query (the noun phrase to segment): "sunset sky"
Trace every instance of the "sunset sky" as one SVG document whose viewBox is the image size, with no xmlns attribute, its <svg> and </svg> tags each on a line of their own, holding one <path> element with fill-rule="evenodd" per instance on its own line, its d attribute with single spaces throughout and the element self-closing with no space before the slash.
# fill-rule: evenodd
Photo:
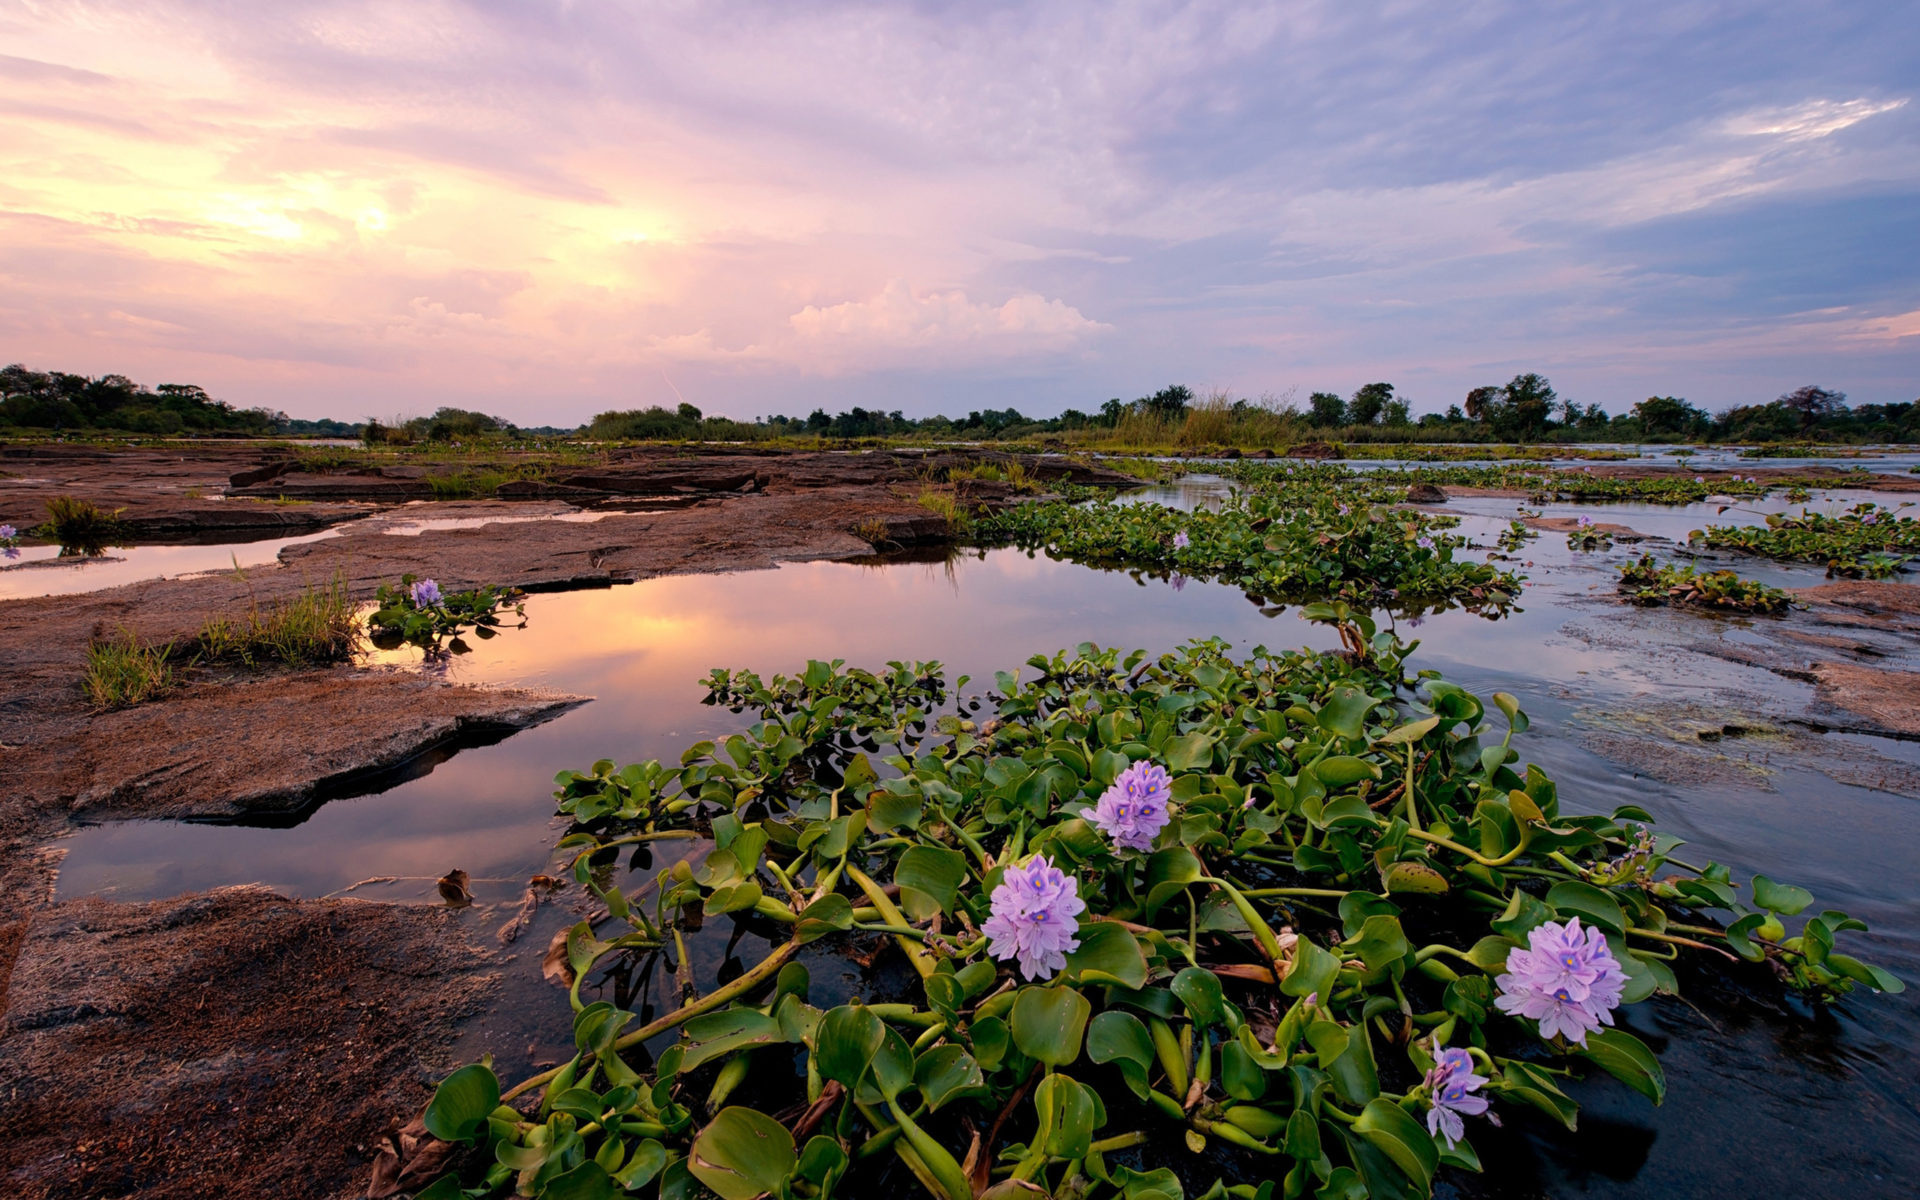
<svg viewBox="0 0 1920 1200">
<path fill-rule="evenodd" d="M 1129 4 L 435 2 L 87 3 L 0 0 L 0 362 L 202 385 L 234 404 L 353 419 L 474 406 L 525 424 L 575 425 L 599 410 L 679 402 L 738 417 L 860 405 L 918 415 L 1011 405 L 1042 416 L 1180 382 L 1258 397 L 1394 381 L 1420 412 L 1445 408 L 1473 386 L 1539 369 L 1568 397 L 1619 411 L 1656 392 L 1716 409 L 1818 382 L 1865 402 L 1916 399 L 1920 384 L 1920 19 L 1898 2 Z"/>
</svg>

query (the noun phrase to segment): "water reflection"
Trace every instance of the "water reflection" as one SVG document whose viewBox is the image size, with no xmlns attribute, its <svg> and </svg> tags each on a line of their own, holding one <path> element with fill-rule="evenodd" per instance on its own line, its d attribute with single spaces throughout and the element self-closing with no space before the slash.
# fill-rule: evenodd
<svg viewBox="0 0 1920 1200">
<path fill-rule="evenodd" d="M 715 665 L 791 673 L 812 656 L 874 667 L 895 659 L 940 659 L 977 694 L 994 671 L 1084 640 L 1162 650 L 1203 632 L 1240 646 L 1333 648 L 1333 632 L 1216 582 L 1083 568 L 1012 550 L 900 555 L 858 563 L 802 563 L 762 572 L 658 579 L 629 587 L 529 596 L 527 627 L 481 643 L 445 667 L 456 681 L 542 685 L 598 697 L 590 704 L 495 746 L 467 751 L 381 794 L 328 803 L 291 829 L 125 823 L 87 829 L 68 839 L 59 894 L 138 898 L 256 880 L 299 895 L 326 894 L 373 877 L 353 895 L 433 902 L 435 879 L 454 866 L 468 870 L 478 903 L 462 917 L 485 942 L 518 902 L 529 874 L 553 868 L 552 773 L 596 760 L 660 757 L 743 727 L 749 719 L 703 703 L 701 680 Z M 1482 1196 L 1681 1196 L 1759 1187 L 1802 1195 L 1898 1195 L 1920 1167 L 1920 1089 L 1913 1069 L 1920 1028 L 1914 996 L 1868 999 L 1828 1014 L 1783 1002 L 1761 981 L 1694 971 L 1686 1001 L 1631 1009 L 1632 1028 L 1665 1047 L 1671 1094 L 1661 1112 L 1604 1077 L 1574 1088 L 1585 1109 L 1579 1134 L 1565 1134 L 1510 1108 L 1503 1131 L 1474 1131 L 1483 1156 L 1502 1165 L 1488 1178 L 1449 1177 L 1442 1194 Z M 1845 785 L 1784 760 L 1768 765 L 1771 788 L 1744 774 L 1678 787 L 1627 771 L 1587 750 L 1578 735 L 1586 713 L 1690 696 L 1767 695 L 1795 702 L 1807 687 L 1733 662 L 1661 654 L 1659 644 L 1738 633 L 1743 624 L 1661 612 L 1635 615 L 1644 650 L 1571 635 L 1571 625 L 1620 610 L 1612 597 L 1613 555 L 1576 555 L 1547 533 L 1519 552 L 1536 576 L 1516 615 L 1494 623 L 1457 610 L 1425 617 L 1413 666 L 1435 668 L 1479 693 L 1516 692 L 1535 721 L 1523 752 L 1559 782 L 1563 804 L 1590 812 L 1640 804 L 1698 855 L 1797 882 L 1875 924 L 1860 951 L 1910 979 L 1920 977 L 1920 811 L 1910 798 Z M 500 1003 L 473 1029 L 471 1052 L 494 1051 L 507 1074 L 569 1052 L 564 1000 L 539 975 L 546 939 L 580 915 L 553 907 L 508 951 Z M 720 918 L 691 943 L 693 974 L 703 989 L 757 961 L 768 943 L 751 921 Z M 659 1013 L 674 1002 L 668 963 L 659 959 L 599 971 L 584 992 Z M 821 999 L 885 993 L 898 962 L 882 954 L 873 970 L 818 946 L 809 955 Z M 1462 514 L 1476 538 L 1504 525 L 1504 511 Z M 658 849 L 627 881 L 635 887 L 682 851 Z M 386 669 L 411 670 L 417 650 L 377 655 Z"/>
</svg>

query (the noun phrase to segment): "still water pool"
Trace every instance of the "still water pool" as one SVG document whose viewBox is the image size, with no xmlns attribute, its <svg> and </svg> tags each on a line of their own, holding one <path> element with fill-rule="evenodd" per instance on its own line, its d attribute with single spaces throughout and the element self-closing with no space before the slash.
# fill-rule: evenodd
<svg viewBox="0 0 1920 1200">
<path fill-rule="evenodd" d="M 529 597 L 527 627 L 485 642 L 441 669 L 458 681 L 545 686 L 595 697 L 592 702 L 499 744 L 466 750 L 384 793 L 328 803 L 289 827 L 120 822 L 67 837 L 59 893 L 137 899 L 254 880 L 303 897 L 353 890 L 360 897 L 435 902 L 434 879 L 457 866 L 475 878 L 474 937 L 489 943 L 533 873 L 552 869 L 561 826 L 552 818 L 552 774 L 602 758 L 676 757 L 686 744 L 743 728 L 749 718 L 706 704 L 701 679 L 715 666 L 793 673 L 814 657 L 876 667 L 892 659 L 938 659 L 977 696 L 998 670 L 1082 641 L 1163 650 L 1194 636 L 1218 635 L 1240 647 L 1334 647 L 1332 632 L 1211 582 L 1093 569 L 999 549 L 930 562 L 808 563 L 743 574 L 663 578 L 625 587 Z M 1801 883 L 1875 926 L 1859 951 L 1911 981 L 1920 978 L 1920 800 L 1835 780 L 1789 759 L 1770 763 L 1765 788 L 1748 772 L 1682 787 L 1639 776 L 1592 751 L 1578 734 L 1595 711 L 1622 713 L 1686 698 L 1707 706 L 1804 703 L 1805 686 L 1735 663 L 1661 648 L 1751 636 L 1752 622 L 1661 612 L 1631 614 L 1647 638 L 1644 653 L 1582 631 L 1621 619 L 1608 565 L 1626 555 L 1576 557 L 1549 533 L 1519 553 L 1534 565 L 1522 612 L 1497 622 L 1454 611 L 1400 629 L 1424 641 L 1410 666 L 1435 669 L 1480 694 L 1514 692 L 1535 722 L 1518 747 L 1558 781 L 1563 805 L 1596 812 L 1638 803 L 1705 857 Z M 1567 1135 L 1514 1111 L 1502 1130 L 1475 1130 L 1481 1156 L 1501 1166 L 1483 1179 L 1449 1175 L 1441 1194 L 1503 1196 L 1688 1197 L 1741 1191 L 1813 1196 L 1912 1196 L 1920 1167 L 1920 989 L 1818 1012 L 1708 970 L 1685 975 L 1686 999 L 1645 1003 L 1627 1011 L 1627 1026 L 1662 1053 L 1671 1086 L 1664 1112 L 1604 1076 L 1573 1087 L 1583 1127 Z M 471 1052 L 494 1051 L 507 1076 L 554 1057 L 569 1035 L 564 998 L 539 976 L 548 936 L 579 917 L 550 905 L 529 933 L 502 951 L 503 1000 L 472 1032 Z M 692 950 L 702 988 L 757 960 L 765 944 L 714 920 Z M 671 995 L 663 980 L 595 980 L 585 989 L 644 1008 Z M 812 959 L 817 989 L 859 992 L 861 971 Z M 1493 508 L 1466 515 L 1465 529 L 1487 542 L 1504 521 Z M 415 652 L 376 656 L 388 670 L 421 670 Z M 1873 752 L 1910 762 L 1914 747 L 1876 741 Z M 669 860 L 659 852 L 628 884 L 636 887 Z M 1819 577 L 1783 569 L 1797 585 Z"/>
</svg>

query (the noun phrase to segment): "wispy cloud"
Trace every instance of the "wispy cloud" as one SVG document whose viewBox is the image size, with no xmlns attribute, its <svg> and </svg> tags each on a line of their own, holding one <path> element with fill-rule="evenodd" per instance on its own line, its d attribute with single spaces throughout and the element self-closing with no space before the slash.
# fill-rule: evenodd
<svg viewBox="0 0 1920 1200">
<path fill-rule="evenodd" d="M 1920 277 L 1897 253 L 1920 201 L 1919 30 L 1890 4 L 1793 2 L 1759 13 L 1733 0 L 1545 8 L 1502 0 L 1460 6 L 1145 2 L 1129 5 L 662 3 L 639 10 L 544 0 L 512 5 L 311 0 L 244 10 L 197 0 L 55 3 L 0 14 L 0 358 L 203 382 L 235 401 L 354 415 L 460 401 L 543 421 L 676 397 L 744 416 L 831 398 L 925 411 L 975 394 L 1045 412 L 1183 380 L 1260 392 L 1395 379 L 1426 409 L 1511 369 L 1545 369 L 1565 391 L 1619 408 L 1654 388 L 1718 406 L 1819 378 L 1863 398 L 1913 398 Z"/>
</svg>

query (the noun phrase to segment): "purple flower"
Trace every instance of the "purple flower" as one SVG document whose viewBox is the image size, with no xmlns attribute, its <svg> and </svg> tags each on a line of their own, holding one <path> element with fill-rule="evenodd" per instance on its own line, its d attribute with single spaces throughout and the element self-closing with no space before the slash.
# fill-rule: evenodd
<svg viewBox="0 0 1920 1200">
<path fill-rule="evenodd" d="M 1430 550 L 1434 548 L 1434 543 L 1431 537 L 1422 535 L 1418 538 L 1416 543 L 1420 548 Z"/>
<path fill-rule="evenodd" d="M 1450 1047 L 1439 1051 L 1435 1065 L 1425 1076 L 1431 1107 L 1426 1118 L 1430 1135 L 1442 1138 L 1452 1150 L 1464 1134 L 1463 1115 L 1479 1116 L 1487 1112 L 1490 1103 L 1485 1097 L 1472 1094 L 1489 1081 L 1475 1073 L 1472 1057 L 1464 1048 Z"/>
<path fill-rule="evenodd" d="M 1170 575 L 1169 582 L 1175 592 L 1182 591 L 1188 580 L 1182 573 L 1176 572 Z"/>
<path fill-rule="evenodd" d="M 11 524 L 0 524 L 0 541 L 11 542 L 17 535 L 17 530 Z"/>
<path fill-rule="evenodd" d="M 1172 540 L 1172 545 L 1175 550 L 1184 550 L 1190 546 L 1190 539 L 1187 533 L 1183 530 L 1176 532 Z"/>
<path fill-rule="evenodd" d="M 1873 525 L 1877 523 L 1877 514 L 1869 513 L 1862 518 L 1862 523 L 1866 525 Z M 0 534 L 1 537 L 6 535 Z"/>
<path fill-rule="evenodd" d="M 1705 481 L 1703 476 L 1697 476 L 1693 477 L 1696 484 L 1704 484 Z"/>
<path fill-rule="evenodd" d="M 1577 524 L 1579 528 L 1584 529 L 1591 528 L 1593 524 L 1592 519 L 1588 516 L 1582 515 L 1577 518 Z"/>
<path fill-rule="evenodd" d="M 442 593 L 436 582 L 431 579 L 423 579 L 413 584 L 410 589 L 410 597 L 414 605 L 419 608 L 438 606 L 443 601 Z"/>
<path fill-rule="evenodd" d="M 1565 924 L 1547 922 L 1529 932 L 1529 948 L 1512 950 L 1507 959 L 1507 972 L 1496 980 L 1502 994 L 1494 1002 L 1505 1012 L 1539 1021 L 1539 1034 L 1548 1040 L 1561 1033 L 1584 1048 L 1587 1034 L 1612 1023 L 1611 1011 L 1621 1003 L 1626 977 L 1599 929 L 1582 929 L 1578 917 Z"/>
<path fill-rule="evenodd" d="M 990 897 L 991 915 L 982 927 L 989 939 L 989 951 L 996 959 L 1015 959 L 1023 976 L 1032 980 L 1046 980 L 1065 965 L 1065 953 L 1078 948 L 1076 916 L 1086 908 L 1077 891 L 1077 880 L 1054 867 L 1044 855 L 1037 855 L 1024 866 L 1009 867 Z"/>
<path fill-rule="evenodd" d="M 1109 836 L 1117 849 L 1151 850 L 1154 840 L 1169 821 L 1170 778 L 1160 765 L 1143 761 L 1131 765 L 1121 772 L 1092 808 L 1086 810 L 1087 819 Z"/>
<path fill-rule="evenodd" d="M 1344 503 L 1338 504 L 1338 512 L 1342 515 L 1346 515 L 1350 513 L 1350 509 L 1348 505 Z"/>
</svg>

